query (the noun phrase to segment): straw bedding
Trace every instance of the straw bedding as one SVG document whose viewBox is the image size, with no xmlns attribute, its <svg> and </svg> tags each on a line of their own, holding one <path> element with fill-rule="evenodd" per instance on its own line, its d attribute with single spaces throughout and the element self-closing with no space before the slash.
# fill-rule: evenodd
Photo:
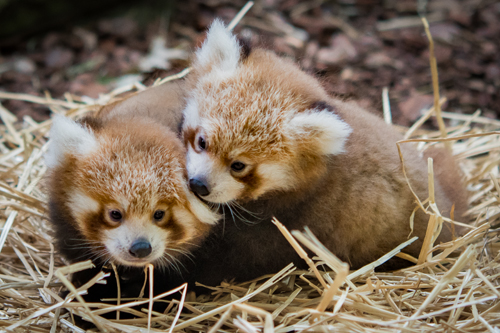
<svg viewBox="0 0 500 333">
<path fill-rule="evenodd" d="M 432 240 L 440 228 L 454 228 L 453 223 L 440 215 L 438 206 L 433 199 L 433 183 L 432 162 L 429 163 L 429 198 L 419 198 L 418 203 L 429 215 L 429 228 L 420 257 L 412 258 L 404 254 L 404 247 L 415 240 L 411 238 L 378 261 L 355 271 L 349 271 L 347 264 L 341 262 L 318 242 L 309 231 L 288 231 L 277 221 L 273 221 L 290 243 L 309 264 L 310 271 L 298 271 L 290 265 L 274 275 L 239 284 L 227 283 L 207 288 L 207 295 L 186 294 L 185 285 L 178 288 L 179 301 L 171 301 L 164 313 L 149 312 L 151 297 L 146 289 L 143 299 L 117 299 L 118 305 L 84 303 L 80 296 L 90 285 L 106 278 L 103 273 L 77 290 L 68 281 L 70 272 L 90 267 L 88 262 L 66 267 L 52 245 L 50 225 L 47 220 L 46 205 L 47 199 L 43 187 L 44 166 L 43 155 L 47 148 L 47 134 L 52 121 L 37 123 L 29 117 L 18 119 L 0 104 L 0 117 L 4 123 L 0 127 L 0 227 L 0 331 L 37 332 L 84 331 L 74 325 L 73 314 L 94 322 L 100 331 L 115 332 L 206 331 L 239 332 L 341 331 L 370 332 L 499 332 L 500 316 L 500 187 L 498 179 L 500 175 L 500 121 L 484 118 L 479 111 L 472 115 L 466 115 L 442 112 L 442 117 L 449 120 L 446 136 L 464 174 L 470 195 L 469 224 L 466 234 L 449 243 L 435 245 Z M 67 94 L 63 100 L 0 92 L 0 99 L 19 99 L 45 105 L 55 113 L 77 118 L 95 110 L 96 106 L 117 100 L 123 93 L 148 89 L 139 82 L 101 96 L 97 101 Z M 400 128 L 410 140 L 398 144 L 416 144 L 421 151 L 432 145 L 443 145 L 443 131 L 427 131 L 420 128 L 424 120 L 434 115 L 433 107 L 410 129 Z M 374 267 L 395 255 L 414 261 L 414 266 L 395 272 L 374 273 Z M 117 309 L 136 314 L 137 319 L 105 319 L 100 315 Z M 64 288 L 72 291 L 64 300 L 59 295 Z M 307 258 L 306 248 L 312 250 L 316 257 Z M 142 312 L 130 308 L 142 303 Z M 163 80 L 176 79 L 186 73 Z"/>
</svg>

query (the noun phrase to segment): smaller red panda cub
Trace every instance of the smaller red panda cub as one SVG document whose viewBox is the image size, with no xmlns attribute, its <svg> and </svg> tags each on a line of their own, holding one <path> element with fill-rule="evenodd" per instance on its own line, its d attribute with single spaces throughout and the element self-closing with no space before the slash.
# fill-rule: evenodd
<svg viewBox="0 0 500 333">
<path fill-rule="evenodd" d="M 403 174 L 396 144 L 403 137 L 379 118 L 356 105 L 329 96 L 318 80 L 302 71 L 293 62 L 261 49 L 248 50 L 217 19 L 212 25 L 205 41 L 197 52 L 187 84 L 190 91 L 184 112 L 183 137 L 187 152 L 187 170 L 191 190 L 208 202 L 243 209 L 234 213 L 235 223 L 227 223 L 223 234 L 219 223 L 211 232 L 218 241 L 213 253 L 224 254 L 226 259 L 219 269 L 225 271 L 218 278 L 250 279 L 256 276 L 276 272 L 291 261 L 303 266 L 302 262 L 271 223 L 271 217 L 275 216 L 290 229 L 302 229 L 307 225 L 331 251 L 354 268 L 358 268 L 377 259 L 407 239 L 410 234 L 418 236 L 419 240 L 403 250 L 417 258 L 425 234 L 428 218 L 422 211 L 416 213 L 413 233 L 410 229 L 410 218 L 416 206 L 414 197 Z M 443 212 L 449 212 L 454 203 L 457 218 L 466 208 L 466 195 L 453 161 L 449 159 L 451 166 L 437 182 L 435 191 L 438 205 Z M 411 145 L 403 145 L 403 151 L 410 181 L 419 198 L 427 198 L 427 162 Z M 396 258 L 386 268 L 401 267 L 410 263 Z M 218 264 L 208 256 L 202 260 L 208 270 Z M 444 228 L 438 242 L 450 239 L 448 228 Z M 255 225 L 244 225 L 245 220 Z"/>
<path fill-rule="evenodd" d="M 168 128 L 149 118 L 118 114 L 114 117 L 86 117 L 79 122 L 60 116 L 55 116 L 50 133 L 51 142 L 45 160 L 49 169 L 48 184 L 50 217 L 55 229 L 56 244 L 63 256 L 71 263 L 91 259 L 98 267 L 110 262 L 122 267 L 143 267 L 151 262 L 157 267 L 171 267 L 199 243 L 212 224 L 217 223 L 218 217 L 187 189 L 185 167 L 185 151 L 178 137 Z"/>
</svg>

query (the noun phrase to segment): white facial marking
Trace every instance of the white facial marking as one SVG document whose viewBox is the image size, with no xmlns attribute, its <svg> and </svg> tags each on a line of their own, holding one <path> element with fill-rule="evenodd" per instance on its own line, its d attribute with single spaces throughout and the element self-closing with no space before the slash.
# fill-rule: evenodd
<svg viewBox="0 0 500 333">
<path fill-rule="evenodd" d="M 69 200 L 68 207 L 71 207 L 74 215 L 77 219 L 90 213 L 94 213 L 99 211 L 100 207 L 99 203 L 95 200 L 89 196 L 82 192 L 77 190 L 69 195 Z"/>
<path fill-rule="evenodd" d="M 184 190 L 187 198 L 190 204 L 190 208 L 192 212 L 198 220 L 204 223 L 212 225 L 218 222 L 220 215 L 212 211 L 202 202 L 185 186 Z M 179 217 L 180 221 L 184 221 L 190 218 L 192 219 L 192 216 L 189 216 L 189 212 L 185 211 L 178 214 L 185 214 Z"/>
<path fill-rule="evenodd" d="M 155 225 L 149 221 L 141 221 L 129 219 L 116 228 L 104 231 L 103 242 L 113 259 L 122 264 L 130 266 L 144 266 L 148 263 L 154 262 L 163 256 L 168 244 L 169 232 L 166 230 Z M 141 238 L 147 240 L 151 244 L 152 250 L 151 254 L 144 258 L 134 258 L 129 252 L 130 248 L 135 241 Z"/>
<path fill-rule="evenodd" d="M 253 194 L 257 197 L 267 192 L 274 190 L 284 190 L 292 188 L 295 182 L 292 176 L 292 171 L 288 165 L 284 165 L 280 163 L 263 163 L 257 166 L 257 171 L 260 176 L 262 180 L 262 184 L 259 188 L 259 190 Z"/>
<path fill-rule="evenodd" d="M 50 169 L 61 164 L 65 154 L 86 155 L 95 149 L 97 145 L 97 142 L 93 133 L 90 129 L 86 128 L 70 119 L 59 115 L 53 117 L 53 124 L 50 133 L 51 142 L 48 151 L 45 155 L 45 163 Z"/>
<path fill-rule="evenodd" d="M 186 160 L 186 168 L 188 172 L 189 179 L 194 178 L 206 178 L 212 171 L 212 162 L 208 155 L 205 151 L 198 153 L 193 149 L 191 145 L 189 145 Z"/>
<path fill-rule="evenodd" d="M 344 146 L 346 141 L 352 130 L 350 126 L 330 111 L 326 109 L 319 111 L 314 110 L 297 113 L 291 120 L 289 124 L 290 129 L 299 140 L 302 137 L 313 137 L 315 143 L 320 152 L 325 155 L 329 154 L 334 155 L 339 154 L 344 152 Z"/>
<path fill-rule="evenodd" d="M 187 168 L 189 179 L 195 178 L 200 179 L 204 179 L 207 183 L 210 189 L 210 194 L 203 197 L 203 199 L 213 203 L 225 203 L 229 201 L 237 199 L 243 190 L 244 189 L 244 185 L 233 178 L 228 169 L 219 167 L 212 160 L 207 152 L 203 151 L 198 153 L 189 146 L 188 148 L 186 168 Z"/>
<path fill-rule="evenodd" d="M 215 203 L 226 203 L 230 201 L 238 199 L 243 191 L 245 186 L 240 182 L 234 179 L 228 171 L 216 171 L 211 173 L 209 182 L 212 184 L 211 189 L 211 193 L 207 196 L 202 198 L 208 201 Z"/>
</svg>

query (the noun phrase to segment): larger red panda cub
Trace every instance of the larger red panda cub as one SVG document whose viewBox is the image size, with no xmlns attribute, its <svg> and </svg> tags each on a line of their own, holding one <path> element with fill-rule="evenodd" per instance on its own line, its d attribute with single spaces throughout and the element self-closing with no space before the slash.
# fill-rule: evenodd
<svg viewBox="0 0 500 333">
<path fill-rule="evenodd" d="M 416 205 L 403 173 L 395 142 L 403 137 L 380 119 L 357 106 L 329 96 L 317 79 L 301 71 L 293 62 L 261 49 L 250 51 L 243 47 L 220 21 L 215 21 L 208 32 L 207 39 L 197 52 L 188 83 L 190 91 L 184 113 L 183 136 L 187 151 L 187 170 L 191 190 L 208 202 L 230 208 L 240 205 L 244 209 L 234 212 L 235 224 L 226 222 L 223 235 L 221 224 L 214 253 L 224 254 L 224 261 L 218 267 L 225 272 L 219 277 L 244 279 L 278 270 L 291 261 L 301 262 L 269 220 L 274 215 L 290 229 L 302 229 L 307 225 L 330 250 L 355 269 L 375 260 L 407 239 L 410 232 L 410 217 Z M 427 198 L 427 162 L 412 146 L 404 145 L 403 151 L 410 182 L 421 199 Z M 455 202 L 457 217 L 465 208 L 465 193 L 457 177 L 454 183 L 439 178 L 436 188 L 437 204 L 443 212 L 449 212 Z M 416 214 L 413 234 L 420 239 L 403 251 L 418 257 L 429 217 L 420 211 Z M 409 264 L 396 258 L 386 268 L 394 268 Z M 448 228 L 444 227 L 438 242 L 450 239 Z M 444 175 L 451 179 L 458 172 L 452 168 Z M 249 222 L 261 222 L 256 225 L 245 225 Z"/>
<path fill-rule="evenodd" d="M 82 272 L 73 279 L 78 286 L 82 284 L 108 263 L 113 263 L 120 267 L 122 275 L 141 276 L 143 267 L 152 262 L 156 268 L 171 268 L 177 270 L 179 263 L 193 248 L 197 246 L 212 224 L 217 222 L 218 216 L 188 190 L 185 169 L 185 151 L 179 138 L 166 127 L 149 118 L 123 114 L 115 116 L 87 117 L 79 122 L 60 116 L 55 116 L 50 133 L 51 142 L 45 160 L 49 170 L 48 183 L 50 219 L 55 228 L 56 245 L 63 256 L 71 263 L 91 259 L 97 266 L 96 270 Z M 143 281 L 138 277 L 139 282 L 131 285 L 131 291 L 121 296 L 137 297 Z M 107 297 L 116 297 L 116 289 L 109 286 L 104 290 L 115 294 Z M 95 300 L 105 296 L 94 292 Z M 108 279 L 108 283 L 114 284 L 114 279 Z"/>
</svg>

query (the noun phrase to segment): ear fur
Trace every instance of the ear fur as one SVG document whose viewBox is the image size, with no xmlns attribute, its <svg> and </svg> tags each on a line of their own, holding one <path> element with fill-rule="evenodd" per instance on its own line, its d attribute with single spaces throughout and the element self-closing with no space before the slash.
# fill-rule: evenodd
<svg viewBox="0 0 500 333">
<path fill-rule="evenodd" d="M 321 155 L 335 155 L 343 153 L 345 143 L 352 130 L 350 126 L 346 123 L 337 115 L 332 112 L 329 106 L 324 103 L 320 107 L 309 109 L 303 112 L 296 113 L 289 123 L 289 129 L 294 137 L 300 141 L 304 141 L 313 145 L 310 149 L 318 150 Z"/>
<path fill-rule="evenodd" d="M 183 128 L 185 128 L 190 127 L 195 129 L 199 124 L 201 120 L 200 121 L 200 116 L 198 107 L 196 99 L 190 98 L 192 99 L 188 99 L 185 107 L 183 111 L 183 125 L 182 123 Z"/>
<path fill-rule="evenodd" d="M 234 72 L 236 69 L 240 60 L 240 54 L 241 48 L 239 43 L 235 36 L 231 32 L 227 30 L 224 24 L 220 19 L 216 19 L 211 25 L 208 31 L 206 39 L 200 48 L 196 52 L 196 56 L 197 64 L 203 67 L 212 65 L 215 68 L 227 72 Z"/>
<path fill-rule="evenodd" d="M 66 154 L 85 155 L 94 149 L 98 144 L 92 131 L 70 119 L 59 115 L 56 115 L 53 119 L 53 123 L 50 132 L 50 137 L 51 141 L 48 151 L 45 156 L 45 163 L 50 169 L 61 164 Z"/>
</svg>

